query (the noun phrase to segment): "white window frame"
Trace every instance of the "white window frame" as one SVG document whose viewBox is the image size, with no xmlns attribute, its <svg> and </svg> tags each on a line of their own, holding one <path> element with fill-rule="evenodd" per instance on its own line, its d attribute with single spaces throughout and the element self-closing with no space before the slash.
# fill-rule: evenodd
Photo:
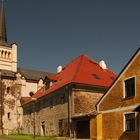
<svg viewBox="0 0 140 140">
<path fill-rule="evenodd" d="M 133 78 L 135 79 L 135 95 L 133 97 L 137 96 L 136 95 L 136 80 L 137 82 L 136 77 L 134 74 L 134 76 L 128 77 L 123 80 L 123 98 L 125 99 L 130 98 L 132 97 L 126 97 L 125 94 L 126 96 L 125 91 L 125 81 L 130 79 Z"/>
<path fill-rule="evenodd" d="M 135 114 L 135 130 L 133 131 L 127 131 L 130 132 L 135 132 L 137 128 L 136 124 L 137 125 L 136 115 L 138 114 L 135 112 L 125 112 L 123 115 L 123 131 L 126 132 L 127 132 L 126 129 L 126 120 L 125 115 L 133 113 Z"/>
</svg>

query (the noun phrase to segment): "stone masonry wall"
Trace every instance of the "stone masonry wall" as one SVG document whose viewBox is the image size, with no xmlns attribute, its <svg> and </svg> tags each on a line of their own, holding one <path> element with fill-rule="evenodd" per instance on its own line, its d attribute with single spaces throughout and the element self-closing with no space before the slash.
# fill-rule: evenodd
<svg viewBox="0 0 140 140">
<path fill-rule="evenodd" d="M 103 93 L 95 93 L 93 92 L 79 91 L 78 90 L 76 91 L 77 90 L 73 91 L 73 115 L 78 115 L 78 114 L 80 115 L 92 112 L 96 110 L 95 105 L 100 98 L 102 97 Z"/>
<path fill-rule="evenodd" d="M 60 135 L 60 130 L 61 132 L 62 130 L 61 134 L 66 136 L 68 132 L 68 95 L 66 92 L 62 90 L 63 91 L 59 91 L 59 93 L 51 94 L 43 98 L 36 101 L 35 106 L 35 118 L 36 127 L 35 125 L 36 134 L 39 135 L 47 135 L 51 136 L 56 135 Z M 28 106 L 28 104 L 25 108 L 24 106 L 24 114 L 23 118 L 24 124 L 24 128 L 23 133 L 29 134 L 33 134 L 34 129 L 33 126 L 33 113 L 34 111 L 32 107 L 33 105 Z M 65 121 L 65 125 L 59 123 L 64 123 Z M 63 128 L 64 127 L 66 128 Z"/>
<path fill-rule="evenodd" d="M 3 107 L 3 111 L 2 118 L 3 126 L 2 126 L 4 134 L 15 133 L 20 133 L 20 132 L 22 128 L 22 111 L 20 103 L 21 95 L 21 85 L 17 84 L 15 80 L 9 79 L 3 79 L 2 88 L 2 93 L 3 97 L 2 101 Z"/>
</svg>

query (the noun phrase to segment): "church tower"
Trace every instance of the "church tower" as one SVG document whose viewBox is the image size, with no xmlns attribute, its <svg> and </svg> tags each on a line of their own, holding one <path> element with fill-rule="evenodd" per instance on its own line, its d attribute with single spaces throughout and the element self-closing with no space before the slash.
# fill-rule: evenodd
<svg viewBox="0 0 140 140">
<path fill-rule="evenodd" d="M 2 0 L 0 15 L 0 69 L 3 70 L 8 70 L 13 72 L 17 72 L 17 47 L 16 43 L 14 43 L 10 45 L 8 45 L 7 39 L 6 24 L 5 18 L 4 5 L 4 1 Z"/>
</svg>

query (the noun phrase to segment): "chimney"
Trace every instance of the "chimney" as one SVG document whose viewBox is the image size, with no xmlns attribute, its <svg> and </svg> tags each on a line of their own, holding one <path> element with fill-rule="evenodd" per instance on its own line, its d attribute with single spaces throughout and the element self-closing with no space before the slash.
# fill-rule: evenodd
<svg viewBox="0 0 140 140">
<path fill-rule="evenodd" d="M 57 73 L 60 73 L 62 70 L 63 68 L 60 64 L 57 68 Z"/>
<path fill-rule="evenodd" d="M 106 70 L 107 68 L 107 67 L 104 60 L 102 60 L 99 62 L 99 66 L 103 69 Z"/>
</svg>

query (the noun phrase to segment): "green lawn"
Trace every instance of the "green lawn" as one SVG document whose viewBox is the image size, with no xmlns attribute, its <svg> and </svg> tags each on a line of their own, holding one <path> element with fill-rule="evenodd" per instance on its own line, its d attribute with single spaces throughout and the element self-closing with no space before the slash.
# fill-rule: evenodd
<svg viewBox="0 0 140 140">
<path fill-rule="evenodd" d="M 36 136 L 35 139 L 32 137 L 34 136 L 28 135 L 30 136 L 26 135 L 9 135 L 7 136 L 0 136 L 0 138 L 9 138 L 15 140 L 58 140 L 56 137 L 44 137 Z M 58 139 L 60 140 L 62 139 Z M 63 140 L 64 140 L 64 139 L 63 138 Z"/>
</svg>

